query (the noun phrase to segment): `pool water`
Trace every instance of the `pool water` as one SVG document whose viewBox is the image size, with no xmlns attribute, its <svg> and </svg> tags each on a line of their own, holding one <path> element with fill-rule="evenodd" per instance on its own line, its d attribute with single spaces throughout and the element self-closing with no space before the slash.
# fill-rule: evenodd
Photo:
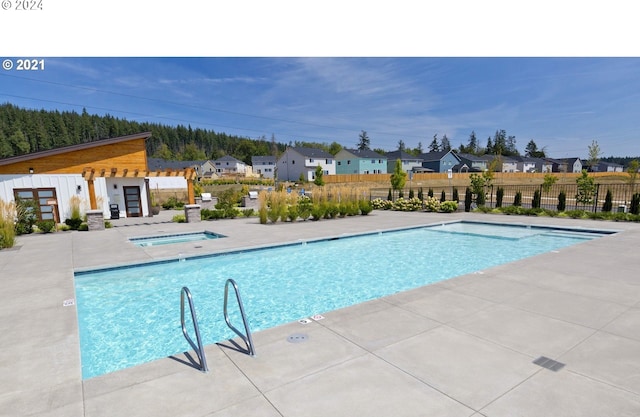
<svg viewBox="0 0 640 417">
<path fill-rule="evenodd" d="M 83 379 L 191 350 L 180 329 L 180 290 L 185 285 L 192 291 L 203 342 L 210 344 L 236 337 L 223 320 L 224 284 L 229 277 L 238 283 L 251 330 L 258 331 L 318 314 L 521 259 L 593 239 L 604 233 L 554 230 L 547 228 L 460 223 L 455 223 L 310 242 L 302 242 L 265 249 L 251 250 L 166 262 L 75 273 L 76 301 L 79 321 Z M 237 327 L 242 325 L 235 303 L 229 303 L 231 322 Z"/>
<path fill-rule="evenodd" d="M 154 246 L 197 241 L 220 238 L 224 236 L 212 232 L 204 231 L 204 232 L 176 234 L 129 238 L 129 241 L 140 247 Z"/>
</svg>

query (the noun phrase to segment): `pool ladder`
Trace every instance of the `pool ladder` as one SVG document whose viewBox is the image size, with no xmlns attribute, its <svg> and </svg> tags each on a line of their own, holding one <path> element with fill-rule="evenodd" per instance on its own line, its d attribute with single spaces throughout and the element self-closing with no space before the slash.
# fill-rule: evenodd
<svg viewBox="0 0 640 417">
<path fill-rule="evenodd" d="M 255 348 L 252 339 L 243 305 L 236 282 L 232 279 L 228 279 L 225 284 L 224 303 L 224 315 L 227 326 L 237 334 L 245 343 L 247 347 L 247 353 L 251 356 L 255 356 Z M 228 292 L 230 284 L 233 287 L 245 330 L 245 335 L 232 325 L 230 321 L 227 308 L 228 304 Z"/>
<path fill-rule="evenodd" d="M 190 291 L 187 287 L 183 287 L 181 291 L 181 321 L 182 331 L 184 336 L 196 353 L 198 357 L 200 370 L 204 372 L 208 372 L 207 364 L 199 329 L 192 296 Z M 187 331 L 185 320 L 185 297 L 187 298 L 189 305 L 194 331 L 196 336 L 197 344 L 193 342 Z"/>
<path fill-rule="evenodd" d="M 239 292 L 237 284 L 233 279 L 228 279 L 225 284 L 224 301 L 224 316 L 227 326 L 237 334 L 245 343 L 247 347 L 247 353 L 251 356 L 255 356 L 255 349 L 242 301 Z M 195 352 L 199 360 L 199 369 L 204 372 L 208 372 L 208 368 L 204 351 L 204 347 L 201 338 L 192 295 L 188 287 L 183 287 L 181 291 L 181 324 L 183 335 Z M 231 324 L 228 313 L 228 298 L 229 286 L 233 286 L 245 330 L 245 335 Z M 193 325 L 196 338 L 196 343 L 192 340 L 187 331 L 185 317 L 185 297 L 188 301 Z"/>
</svg>

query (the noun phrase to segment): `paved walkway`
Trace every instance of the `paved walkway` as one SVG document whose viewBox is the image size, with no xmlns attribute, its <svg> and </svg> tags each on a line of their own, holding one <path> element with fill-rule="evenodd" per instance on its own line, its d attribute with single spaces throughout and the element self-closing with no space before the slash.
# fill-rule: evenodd
<svg viewBox="0 0 640 417">
<path fill-rule="evenodd" d="M 114 220 L 114 228 L 96 232 L 70 232 L 19 237 L 16 249 L 0 251 L 0 330 L 0 416 L 210 416 L 463 416 L 467 417 L 640 416 L 640 287 L 639 224 L 632 224 L 460 213 L 454 214 L 375 212 L 368 216 L 292 224 L 259 225 L 256 218 L 185 224 L 170 223 L 172 211 L 153 218 Z M 109 265 L 133 263 L 291 241 L 449 221 L 456 219 L 617 229 L 623 232 L 568 248 L 335 311 L 323 313 L 325 319 L 304 324 L 296 322 L 253 334 L 258 354 L 254 359 L 223 345 L 207 345 L 206 352 L 211 371 L 206 374 L 168 358 L 82 381 L 75 305 L 63 306 L 65 300 L 74 300 L 73 270 Z M 228 235 L 224 239 L 137 249 L 127 242 L 128 237 L 204 229 Z M 532 362 L 541 355 L 566 364 L 557 373 Z M 286 339 L 295 332 L 307 335 L 303 343 L 291 343 Z"/>
</svg>

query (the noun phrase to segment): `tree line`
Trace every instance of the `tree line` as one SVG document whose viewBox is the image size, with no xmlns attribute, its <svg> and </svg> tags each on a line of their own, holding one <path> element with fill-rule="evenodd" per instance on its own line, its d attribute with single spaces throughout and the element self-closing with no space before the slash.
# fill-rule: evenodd
<svg viewBox="0 0 640 417">
<path fill-rule="evenodd" d="M 108 115 L 89 114 L 84 108 L 81 113 L 73 111 L 55 111 L 23 109 L 9 103 L 0 104 L 0 159 L 77 144 L 149 131 L 153 134 L 146 142 L 148 156 L 171 160 L 193 160 L 216 159 L 228 154 L 250 165 L 252 156 L 277 156 L 289 146 L 318 148 L 335 155 L 344 147 L 337 142 L 325 143 L 301 141 L 278 142 L 272 133 L 270 140 L 264 136 L 254 139 L 183 125 L 172 126 L 155 123 L 130 121 Z M 487 154 L 507 156 L 520 156 L 516 143 L 516 137 L 499 128 L 493 136 L 487 138 L 485 146 L 481 145 L 473 130 L 469 136 L 467 143 L 454 150 L 458 152 L 479 155 Z M 428 152 L 452 151 L 451 142 L 445 133 L 440 139 L 436 133 L 426 149 L 419 141 L 417 148 L 407 148 L 403 140 L 399 140 L 395 148 L 416 156 Z M 546 157 L 546 149 L 538 147 L 531 139 L 525 147 L 524 157 Z M 356 149 L 371 149 L 371 139 L 363 129 L 358 136 Z M 609 157 L 599 159 L 627 166 L 631 160 L 639 158 L 625 157 Z M 373 148 L 376 153 L 385 154 L 388 150 Z"/>
<path fill-rule="evenodd" d="M 192 160 L 215 159 L 225 155 L 231 155 L 249 164 L 253 155 L 274 155 L 286 149 L 286 144 L 276 142 L 274 136 L 269 141 L 265 136 L 258 140 L 182 125 L 172 126 L 154 123 L 131 121 L 114 117 L 108 114 L 102 116 L 88 113 L 85 108 L 81 113 L 73 111 L 55 111 L 23 109 L 8 103 L 0 105 L 0 158 L 16 156 L 72 145 L 150 131 L 152 135 L 146 142 L 148 155 L 171 160 Z"/>
</svg>

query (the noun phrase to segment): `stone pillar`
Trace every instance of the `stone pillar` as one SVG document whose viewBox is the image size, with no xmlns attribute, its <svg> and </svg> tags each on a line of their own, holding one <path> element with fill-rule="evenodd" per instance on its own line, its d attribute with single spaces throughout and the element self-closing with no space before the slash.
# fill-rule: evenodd
<svg viewBox="0 0 640 417">
<path fill-rule="evenodd" d="M 186 221 L 187 223 L 191 223 L 200 222 L 201 220 L 201 206 L 197 204 L 189 204 L 184 206 L 185 216 Z"/>
<path fill-rule="evenodd" d="M 86 212 L 88 229 L 89 231 L 100 230 L 105 230 L 104 219 L 104 215 L 102 210 L 90 210 Z"/>
</svg>

